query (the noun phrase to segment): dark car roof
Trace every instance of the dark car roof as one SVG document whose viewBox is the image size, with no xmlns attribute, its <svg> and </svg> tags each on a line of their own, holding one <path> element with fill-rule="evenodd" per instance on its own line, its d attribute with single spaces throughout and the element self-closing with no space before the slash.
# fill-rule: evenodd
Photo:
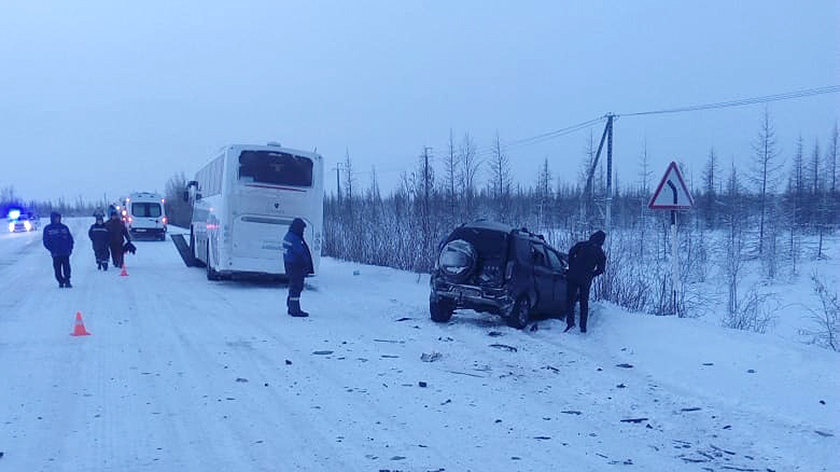
<svg viewBox="0 0 840 472">
<path fill-rule="evenodd" d="M 521 238 L 548 245 L 543 236 L 541 235 L 530 232 L 527 228 L 516 228 L 507 224 L 490 220 L 477 220 L 470 223 L 466 223 L 456 229 L 478 229 L 488 231 L 493 231 L 516 235 Z"/>
</svg>

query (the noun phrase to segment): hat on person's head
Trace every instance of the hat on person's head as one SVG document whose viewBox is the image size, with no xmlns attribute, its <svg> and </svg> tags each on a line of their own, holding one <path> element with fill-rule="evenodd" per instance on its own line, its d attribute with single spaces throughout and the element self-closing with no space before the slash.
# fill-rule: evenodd
<svg viewBox="0 0 840 472">
<path fill-rule="evenodd" d="M 599 245 L 603 245 L 605 241 L 606 235 L 604 231 L 598 230 L 590 236 L 589 241 L 593 242 Z"/>
<path fill-rule="evenodd" d="M 302 237 L 303 236 L 303 232 L 307 224 L 300 218 L 295 218 L 290 226 L 290 231 Z"/>
</svg>

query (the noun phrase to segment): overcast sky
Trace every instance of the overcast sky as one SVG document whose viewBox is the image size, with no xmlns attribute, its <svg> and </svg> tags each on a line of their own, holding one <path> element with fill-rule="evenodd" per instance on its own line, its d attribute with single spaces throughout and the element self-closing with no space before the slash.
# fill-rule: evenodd
<svg viewBox="0 0 840 472">
<path fill-rule="evenodd" d="M 135 190 L 163 190 L 167 178 L 181 170 L 192 176 L 223 144 L 279 142 L 286 146 L 310 150 L 317 147 L 330 169 L 349 149 L 362 185 L 375 165 L 386 190 L 412 167 L 425 144 L 439 157 L 445 152 L 450 128 L 459 137 L 469 131 L 480 148 L 488 147 L 497 129 L 503 142 L 529 137 L 613 112 L 623 113 L 764 95 L 840 83 L 840 4 L 837 0 L 708 2 L 596 1 L 416 1 L 145 1 L 141 2 L 8 0 L 0 3 L 0 187 L 12 186 L 26 199 L 110 198 Z M 682 160 L 698 176 L 711 146 L 725 159 L 745 162 L 764 106 L 676 115 L 620 118 L 615 125 L 615 165 L 622 183 L 635 181 L 645 140 L 656 179 L 672 159 Z M 840 113 L 840 93 L 769 104 L 783 158 L 790 158 L 796 136 L 801 133 L 810 147 L 817 138 L 825 142 Z M 553 174 L 569 182 L 579 171 L 590 129 L 540 145 L 511 149 L 515 180 L 531 186 L 543 159 L 548 157 Z M 598 137 L 601 125 L 590 130 Z"/>
</svg>

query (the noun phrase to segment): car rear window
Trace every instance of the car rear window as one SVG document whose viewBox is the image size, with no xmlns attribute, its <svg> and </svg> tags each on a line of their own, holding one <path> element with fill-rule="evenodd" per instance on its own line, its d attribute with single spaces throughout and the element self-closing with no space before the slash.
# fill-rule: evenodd
<svg viewBox="0 0 840 472">
<path fill-rule="evenodd" d="M 508 234 L 504 232 L 482 228 L 466 227 L 461 227 L 454 230 L 446 242 L 458 239 L 462 239 L 472 244 L 478 253 L 480 257 L 494 259 L 503 257 L 507 248 Z"/>
</svg>

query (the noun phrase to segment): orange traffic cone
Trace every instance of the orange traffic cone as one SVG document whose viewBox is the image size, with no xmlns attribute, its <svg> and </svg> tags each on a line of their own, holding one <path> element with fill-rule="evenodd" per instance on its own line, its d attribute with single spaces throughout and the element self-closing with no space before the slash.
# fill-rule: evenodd
<svg viewBox="0 0 840 472">
<path fill-rule="evenodd" d="M 125 264 L 122 265 L 122 270 L 120 274 L 120 276 L 129 276 L 127 269 Z"/>
<path fill-rule="evenodd" d="M 82 319 L 81 313 L 77 311 L 74 331 L 70 334 L 73 336 L 83 336 L 90 335 L 90 333 L 86 331 L 86 329 Z"/>
</svg>

